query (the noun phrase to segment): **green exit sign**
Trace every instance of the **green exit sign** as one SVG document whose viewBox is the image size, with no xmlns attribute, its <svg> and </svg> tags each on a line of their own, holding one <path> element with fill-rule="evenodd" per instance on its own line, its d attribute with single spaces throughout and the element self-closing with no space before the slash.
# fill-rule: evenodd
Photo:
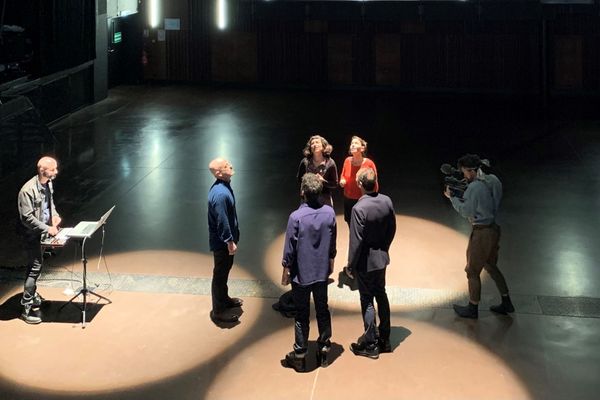
<svg viewBox="0 0 600 400">
<path fill-rule="evenodd" d="M 113 36 L 113 38 L 112 42 L 115 43 L 120 43 L 122 40 L 122 36 L 121 32 L 115 32 Z"/>
</svg>

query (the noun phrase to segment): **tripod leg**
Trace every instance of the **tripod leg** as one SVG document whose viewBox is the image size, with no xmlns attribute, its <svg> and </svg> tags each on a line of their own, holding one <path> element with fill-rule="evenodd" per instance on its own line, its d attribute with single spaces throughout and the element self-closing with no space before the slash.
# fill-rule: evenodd
<svg viewBox="0 0 600 400">
<path fill-rule="evenodd" d="M 84 329 L 86 324 L 86 316 L 87 298 L 87 291 L 86 289 L 83 293 L 83 299 L 82 318 L 82 329 Z"/>
<path fill-rule="evenodd" d="M 82 294 L 82 291 L 79 291 L 69 300 L 65 303 L 59 308 L 59 311 L 63 309 L 66 305 L 71 304 L 73 304 L 73 301 Z"/>
<path fill-rule="evenodd" d="M 88 293 L 95 296 L 100 299 L 107 301 L 108 304 L 111 304 L 112 302 L 111 300 L 106 297 L 102 295 L 98 294 L 95 292 L 91 290 L 88 290 Z"/>
</svg>

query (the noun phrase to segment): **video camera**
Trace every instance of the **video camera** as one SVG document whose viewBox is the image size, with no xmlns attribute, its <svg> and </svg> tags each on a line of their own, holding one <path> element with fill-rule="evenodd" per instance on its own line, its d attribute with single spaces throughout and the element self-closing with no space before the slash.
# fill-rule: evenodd
<svg viewBox="0 0 600 400">
<path fill-rule="evenodd" d="M 455 168 L 449 164 L 446 163 L 441 165 L 440 170 L 445 176 L 444 181 L 445 186 L 449 189 L 452 197 L 462 198 L 464 193 L 467 188 L 468 184 L 461 171 Z"/>
<path fill-rule="evenodd" d="M 445 176 L 444 181 L 445 186 L 450 190 L 451 196 L 455 197 L 462 198 L 467 188 L 469 183 L 464 177 L 463 173 L 458 169 L 449 164 L 446 163 L 441 165 L 440 170 Z M 479 167 L 485 169 L 490 168 L 490 163 L 488 159 L 482 159 Z"/>
</svg>

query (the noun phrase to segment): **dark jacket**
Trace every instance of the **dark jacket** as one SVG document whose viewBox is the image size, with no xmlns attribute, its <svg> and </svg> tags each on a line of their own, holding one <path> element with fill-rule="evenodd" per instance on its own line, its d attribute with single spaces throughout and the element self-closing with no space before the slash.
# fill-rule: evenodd
<svg viewBox="0 0 600 400">
<path fill-rule="evenodd" d="M 208 198 L 208 215 L 209 237 L 209 243 L 211 251 L 221 250 L 227 248 L 227 242 L 233 241 L 237 244 L 239 240 L 239 230 L 234 195 L 229 183 L 221 180 L 216 180 L 209 191 Z"/>
<path fill-rule="evenodd" d="M 332 158 L 328 157 L 325 158 L 325 163 L 315 167 L 310 159 L 305 157 L 301 161 L 298 168 L 297 177 L 298 183 L 300 184 L 304 175 L 308 172 L 317 174 L 322 176 L 324 179 L 322 192 L 319 198 L 322 204 L 330 205 L 333 207 L 332 193 L 338 186 L 338 175 L 336 163 Z"/>
<path fill-rule="evenodd" d="M 396 231 L 396 223 L 395 214 L 392 202 L 388 196 L 376 193 L 362 195 L 352 210 L 350 225 L 350 237 L 348 266 L 358 271 L 371 271 L 383 269 L 388 265 L 390 261 L 388 252 Z"/>
</svg>

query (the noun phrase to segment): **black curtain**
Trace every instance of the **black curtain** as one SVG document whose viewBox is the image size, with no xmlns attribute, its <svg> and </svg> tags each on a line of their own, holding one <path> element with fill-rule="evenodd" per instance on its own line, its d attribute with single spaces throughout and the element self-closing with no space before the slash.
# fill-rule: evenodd
<svg viewBox="0 0 600 400">
<path fill-rule="evenodd" d="M 39 12 L 38 16 L 39 22 L 39 75 L 43 76 L 79 65 L 95 58 L 95 0 L 38 0 L 37 3 Z"/>
<path fill-rule="evenodd" d="M 18 33 L 4 33 L 4 38 L 0 42 L 0 56 L 8 57 L 10 50 L 11 62 L 22 61 L 11 58 L 19 58 L 15 51 L 15 43 L 20 44 L 21 53 L 32 57 L 22 64 L 33 78 L 47 75 L 79 65 L 95 58 L 95 0 L 0 0 L 0 11 L 4 5 L 4 24 L 22 27 L 25 31 Z"/>
</svg>

